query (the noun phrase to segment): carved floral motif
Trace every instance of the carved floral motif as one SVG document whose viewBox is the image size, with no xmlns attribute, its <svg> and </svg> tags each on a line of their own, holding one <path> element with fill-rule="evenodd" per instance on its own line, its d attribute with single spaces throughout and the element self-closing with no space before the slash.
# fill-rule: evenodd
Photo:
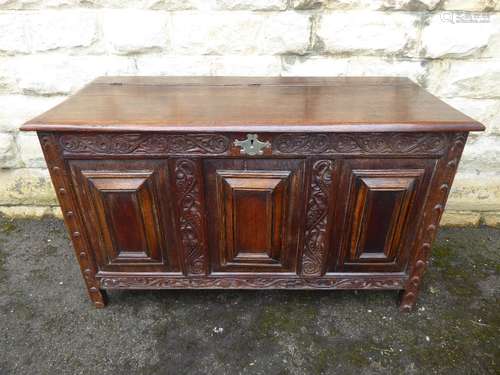
<svg viewBox="0 0 500 375">
<path fill-rule="evenodd" d="M 383 279 L 379 278 L 368 279 L 352 278 L 284 278 L 268 277 L 248 278 L 224 276 L 217 278 L 213 277 L 193 278 L 142 276 L 133 276 L 131 277 L 105 277 L 100 279 L 101 287 L 109 289 L 152 289 L 175 288 L 203 288 L 208 289 L 229 288 L 254 289 L 252 288 L 264 289 L 268 288 L 325 289 L 401 289 L 404 283 L 404 279 L 390 278 Z"/>
<path fill-rule="evenodd" d="M 312 179 L 310 189 L 310 194 L 307 206 L 306 219 L 305 244 L 302 267 L 302 273 L 307 276 L 321 276 L 322 267 L 326 254 L 326 236 L 330 190 L 332 182 L 332 174 L 334 162 L 331 160 L 319 160 L 314 163 L 312 170 Z"/>
<path fill-rule="evenodd" d="M 180 231 L 185 254 L 186 266 L 189 274 L 205 274 L 205 266 L 203 226 L 201 195 L 199 183 L 197 176 L 197 167 L 194 161 L 187 159 L 180 159 L 176 161 L 175 170 L 175 177 L 178 194 L 178 198 L 180 227 Z"/>
<path fill-rule="evenodd" d="M 184 154 L 223 154 L 228 151 L 230 143 L 229 139 L 223 135 L 211 134 L 178 135 L 160 134 L 108 134 L 82 135 L 68 134 L 60 137 L 60 144 L 64 151 L 68 153 L 123 154 L 140 154 L 161 153 Z"/>
<path fill-rule="evenodd" d="M 273 141 L 273 149 L 275 153 L 288 154 L 334 154 L 338 153 L 369 154 L 404 153 L 439 153 L 445 150 L 448 142 L 445 134 L 439 133 L 365 133 L 354 134 L 333 133 L 329 134 L 283 134 L 276 137 Z"/>
</svg>

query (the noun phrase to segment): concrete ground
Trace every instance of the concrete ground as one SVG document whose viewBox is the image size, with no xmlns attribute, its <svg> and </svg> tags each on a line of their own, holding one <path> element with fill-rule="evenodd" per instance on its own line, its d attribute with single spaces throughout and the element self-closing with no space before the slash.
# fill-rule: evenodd
<svg viewBox="0 0 500 375">
<path fill-rule="evenodd" d="M 396 308 L 396 292 L 308 291 L 111 291 L 109 308 L 97 310 L 88 301 L 76 262 L 62 222 L 54 219 L 12 221 L 0 217 L 0 374 L 176 374 L 483 374 L 500 374 L 500 311 L 499 307 L 500 229 L 441 229 L 416 312 L 401 315 Z"/>
</svg>

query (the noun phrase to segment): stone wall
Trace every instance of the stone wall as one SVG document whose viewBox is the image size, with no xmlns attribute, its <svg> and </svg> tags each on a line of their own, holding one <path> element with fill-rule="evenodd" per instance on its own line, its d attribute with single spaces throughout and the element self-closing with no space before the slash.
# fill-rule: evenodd
<svg viewBox="0 0 500 375">
<path fill-rule="evenodd" d="M 157 0 L 0 0 L 0 211 L 10 215 L 33 216 L 58 212 L 54 195 L 35 135 L 16 131 L 22 122 L 54 105 L 95 77 L 101 75 L 218 75 L 305 76 L 314 75 L 337 76 L 390 75 L 407 76 L 450 104 L 487 125 L 486 133 L 472 135 L 464 156 L 446 212 L 445 223 L 475 225 L 481 221 L 497 226 L 500 217 L 500 0 Z"/>
</svg>

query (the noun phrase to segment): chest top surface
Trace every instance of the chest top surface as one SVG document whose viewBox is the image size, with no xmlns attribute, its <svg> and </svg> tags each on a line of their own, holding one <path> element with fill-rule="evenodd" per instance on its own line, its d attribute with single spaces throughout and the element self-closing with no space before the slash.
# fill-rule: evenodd
<svg viewBox="0 0 500 375">
<path fill-rule="evenodd" d="M 297 77 L 256 78 L 248 77 L 102 77 L 95 80 L 57 106 L 23 125 L 21 130 L 54 131 L 117 131 L 205 132 L 209 131 L 220 132 L 339 132 L 404 131 L 408 132 L 433 131 L 465 131 L 484 130 L 483 125 L 451 107 L 406 78 L 380 77 L 303 78 Z"/>
</svg>

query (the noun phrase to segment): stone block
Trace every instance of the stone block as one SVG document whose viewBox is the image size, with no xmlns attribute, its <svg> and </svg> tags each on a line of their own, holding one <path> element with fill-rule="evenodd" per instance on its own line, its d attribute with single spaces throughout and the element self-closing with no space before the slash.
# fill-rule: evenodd
<svg viewBox="0 0 500 375">
<path fill-rule="evenodd" d="M 485 212 L 483 213 L 482 214 L 482 221 L 485 225 L 498 228 L 500 227 L 500 212 Z"/>
<path fill-rule="evenodd" d="M 168 25 L 169 17 L 167 13 L 155 11 L 141 10 L 114 10 L 112 11 L 107 11 L 101 16 L 103 39 L 106 47 L 109 52 L 122 54 L 148 52 L 151 50 L 162 50 L 167 46 L 168 36 Z"/>
<path fill-rule="evenodd" d="M 0 50 L 9 54 L 20 53 L 30 53 L 40 51 L 49 51 L 57 49 L 66 48 L 87 47 L 93 44 L 97 39 L 97 18 L 95 12 L 87 10 L 82 10 L 74 11 L 51 11 L 29 12 L 8 12 L 0 14 Z"/>
<path fill-rule="evenodd" d="M 287 7 L 287 0 L 216 0 L 214 6 L 215 9 L 220 10 L 244 10 L 261 11 L 265 10 L 268 11 L 285 10 Z"/>
<path fill-rule="evenodd" d="M 17 154 L 17 150 L 15 146 L 15 142 L 14 135 L 10 133 L 0 133 L 0 168 L 10 168 L 18 166 Z"/>
<path fill-rule="evenodd" d="M 463 60 L 436 60 L 429 63 L 428 65 L 427 88 L 433 93 L 441 97 L 446 97 L 450 98 L 461 97 L 483 99 L 500 98 L 500 85 L 497 84 L 500 80 L 500 58 L 491 58 L 493 59 Z"/>
<path fill-rule="evenodd" d="M 449 10 L 474 11 L 481 11 L 490 10 L 494 8 L 497 1 L 493 0 L 445 0 L 442 4 L 442 9 Z"/>
<path fill-rule="evenodd" d="M 425 69 L 419 60 L 403 59 L 387 59 L 379 57 L 352 57 L 350 58 L 315 56 L 309 58 L 293 57 L 285 57 L 283 65 L 284 67 L 283 75 L 290 76 L 298 75 L 299 76 L 399 76 L 408 77 L 417 82 L 423 79 L 425 73 Z"/>
<path fill-rule="evenodd" d="M 44 168 L 46 165 L 45 161 L 38 137 L 32 133 L 26 133 L 22 132 L 17 135 L 16 140 L 18 151 L 18 155 L 24 166 L 30 168 Z"/>
<path fill-rule="evenodd" d="M 456 211 L 500 211 L 500 173 L 496 172 L 481 172 L 480 170 L 475 172 L 469 172 L 461 169 L 459 165 L 459 171 L 455 178 L 450 195 L 448 199 L 447 208 Z"/>
<path fill-rule="evenodd" d="M 420 19 L 416 14 L 401 12 L 390 13 L 384 12 L 370 12 L 360 11 L 358 12 L 327 12 L 321 16 L 316 33 L 316 40 L 315 44 L 320 46 L 326 52 L 334 54 L 381 55 L 397 55 L 414 56 L 416 52 L 416 44 L 418 33 L 417 23 Z"/>
<path fill-rule="evenodd" d="M 465 212 L 445 210 L 442 217 L 440 224 L 442 226 L 456 226 L 460 227 L 469 226 L 478 226 L 480 222 L 481 214 L 478 212 Z"/>
<path fill-rule="evenodd" d="M 72 93 L 97 77 L 103 75 L 132 75 L 136 73 L 136 68 L 132 58 L 123 56 L 69 56 L 65 54 L 49 54 L 45 55 L 34 55 L 5 58 L 0 63 L 0 78 L 3 74 L 9 78 L 5 85 L 10 93 L 18 93 L 44 95 L 64 95 Z"/>
<path fill-rule="evenodd" d="M 453 13 L 449 12 L 438 12 L 428 19 L 429 24 L 423 28 L 421 39 L 421 55 L 428 58 L 461 57 L 477 54 L 486 48 L 494 30 L 493 25 L 489 22 L 482 23 L 478 22 L 455 22 Z"/>
<path fill-rule="evenodd" d="M 49 174 L 46 169 L 36 169 L 22 168 L 20 169 L 0 169 L 0 181 L 3 181 L 0 185 L 0 206 L 5 205 L 21 205 L 50 206 L 57 205 L 56 196 L 50 180 Z"/>
<path fill-rule="evenodd" d="M 239 12 L 234 11 L 228 12 L 220 12 L 210 13 L 186 13 L 182 12 L 173 14 L 172 39 L 173 54 L 186 55 L 268 55 L 290 53 L 303 53 L 308 49 L 310 34 L 310 21 L 308 15 L 295 12 L 267 13 Z"/>
<path fill-rule="evenodd" d="M 61 96 L 45 97 L 41 97 L 22 95 L 0 95 L 0 101 L 2 108 L 0 112 L 0 131 L 11 132 L 16 132 L 23 123 L 40 114 L 63 101 L 65 97 Z"/>
</svg>

